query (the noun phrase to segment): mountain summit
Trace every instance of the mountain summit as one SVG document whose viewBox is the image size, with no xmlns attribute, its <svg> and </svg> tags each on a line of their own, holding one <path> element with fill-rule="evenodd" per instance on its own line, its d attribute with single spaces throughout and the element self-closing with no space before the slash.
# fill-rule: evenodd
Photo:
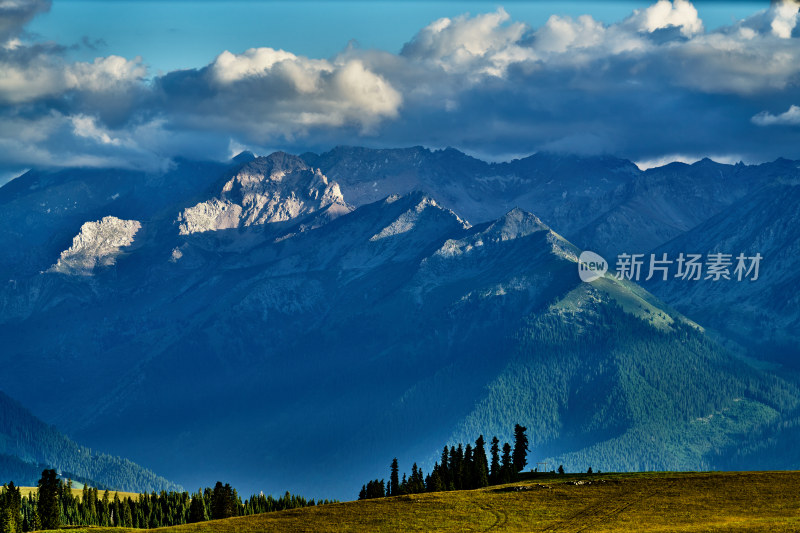
<svg viewBox="0 0 800 533">
<path fill-rule="evenodd" d="M 231 178 L 227 179 L 216 196 L 184 210 L 178 217 L 179 230 L 181 235 L 218 230 L 242 228 L 250 226 L 289 221 L 312 213 L 323 212 L 331 219 L 350 211 L 337 184 L 328 180 L 319 170 L 310 169 L 300 158 L 279 152 L 266 157 L 253 159 L 239 168 Z"/>
</svg>

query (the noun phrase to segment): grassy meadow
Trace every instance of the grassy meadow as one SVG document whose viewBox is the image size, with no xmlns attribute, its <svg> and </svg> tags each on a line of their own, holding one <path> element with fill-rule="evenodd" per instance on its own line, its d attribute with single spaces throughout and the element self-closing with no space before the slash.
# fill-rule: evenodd
<svg viewBox="0 0 800 533">
<path fill-rule="evenodd" d="M 800 531 L 800 472 L 705 472 L 695 473 L 581 474 L 543 475 L 513 484 L 470 491 L 428 493 L 342 503 L 158 529 L 153 531 L 175 533 L 209 532 L 220 533 L 249 532 L 395 532 L 408 531 L 431 532 L 441 531 L 586 532 L 681 532 L 736 531 L 761 532 Z M 71 528 L 70 532 L 121 533 L 121 528 Z"/>
</svg>

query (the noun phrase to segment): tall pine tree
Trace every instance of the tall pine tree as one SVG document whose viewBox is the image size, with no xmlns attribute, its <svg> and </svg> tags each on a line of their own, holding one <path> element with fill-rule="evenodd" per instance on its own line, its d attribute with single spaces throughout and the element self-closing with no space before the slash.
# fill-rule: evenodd
<svg viewBox="0 0 800 533">
<path fill-rule="evenodd" d="M 399 494 L 399 470 L 398 461 L 395 456 L 391 464 L 390 478 L 389 489 L 389 495 L 394 496 Z"/>
<path fill-rule="evenodd" d="M 488 474 L 488 465 L 485 450 L 485 442 L 482 434 L 480 435 L 476 441 L 474 450 L 473 451 L 473 472 L 472 476 L 473 480 L 473 485 L 477 488 L 485 487 L 489 485 Z"/>
<path fill-rule="evenodd" d="M 491 449 L 491 456 L 490 475 L 489 480 L 492 485 L 499 483 L 500 475 L 499 448 L 499 440 L 495 435 L 492 440 Z"/>
<path fill-rule="evenodd" d="M 58 529 L 61 524 L 61 510 L 60 497 L 62 490 L 62 484 L 57 475 L 55 470 L 51 469 L 47 469 L 42 472 L 42 476 L 38 483 L 38 496 L 39 500 L 38 511 L 41 523 L 43 529 Z"/>
<path fill-rule="evenodd" d="M 515 441 L 512 459 L 513 463 L 513 471 L 515 475 L 523 470 L 527 463 L 528 443 L 528 439 L 524 432 L 528 429 L 527 428 L 518 424 L 516 424 L 514 429 Z"/>
<path fill-rule="evenodd" d="M 464 454 L 462 445 L 460 442 L 457 448 L 451 447 L 451 476 L 454 487 L 454 490 L 461 490 L 463 487 L 462 466 Z"/>
<path fill-rule="evenodd" d="M 505 442 L 502 449 L 503 452 L 501 461 L 500 478 L 499 482 L 502 484 L 509 483 L 513 480 L 513 474 L 512 470 L 513 468 L 511 456 L 511 444 Z"/>
<path fill-rule="evenodd" d="M 445 444 L 441 457 L 441 464 L 439 468 L 439 475 L 442 488 L 441 490 L 448 490 L 451 480 L 449 473 L 449 451 L 447 446 Z"/>
<path fill-rule="evenodd" d="M 468 443 L 465 449 L 464 458 L 462 465 L 462 489 L 471 489 L 475 488 L 475 483 L 473 477 L 474 465 L 473 450 L 471 444 Z"/>
<path fill-rule="evenodd" d="M 190 504 L 188 522 L 193 523 L 202 522 L 208 520 L 208 516 L 207 511 L 202 493 L 200 490 L 192 498 Z"/>
</svg>

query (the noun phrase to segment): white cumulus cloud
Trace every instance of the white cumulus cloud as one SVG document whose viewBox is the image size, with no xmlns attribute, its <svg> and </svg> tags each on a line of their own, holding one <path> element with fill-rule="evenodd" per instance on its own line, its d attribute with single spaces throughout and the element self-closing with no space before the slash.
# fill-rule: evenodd
<svg viewBox="0 0 800 533">
<path fill-rule="evenodd" d="M 667 0 L 658 0 L 658 2 L 643 10 L 636 10 L 633 15 L 629 18 L 629 22 L 635 24 L 640 31 L 646 31 L 651 33 L 657 30 L 670 27 L 678 27 L 683 35 L 688 37 L 703 32 L 703 24 L 698 15 L 697 10 L 689 0 L 675 0 L 671 2 Z"/>
<path fill-rule="evenodd" d="M 758 114 L 752 117 L 752 122 L 760 126 L 785 125 L 800 125 L 800 106 L 795 105 L 791 105 L 787 111 L 778 115 L 774 115 L 765 111 Z"/>
<path fill-rule="evenodd" d="M 530 58 L 530 51 L 520 47 L 519 42 L 528 28 L 526 24 L 519 22 L 508 23 L 511 16 L 502 8 L 498 8 L 497 12 L 477 15 L 473 17 L 464 15 L 453 18 L 443 18 L 433 22 L 424 28 L 409 42 L 403 48 L 401 54 L 409 58 L 434 62 L 449 72 L 469 71 L 499 76 L 503 73 L 507 65 Z"/>
<path fill-rule="evenodd" d="M 343 55 L 333 60 L 312 59 L 269 48 L 256 48 L 237 55 L 225 50 L 206 70 L 211 83 L 206 82 L 207 76 L 198 75 L 188 78 L 187 82 L 197 89 L 198 99 L 181 104 L 178 118 L 196 125 L 205 122 L 211 127 L 228 127 L 232 121 L 247 121 L 243 128 L 252 140 L 266 141 L 268 137 L 305 135 L 309 128 L 355 125 L 367 133 L 380 122 L 397 116 L 403 101 L 402 94 L 384 77 L 373 71 L 360 59 Z M 177 99 L 183 97 L 168 90 L 167 97 Z"/>
<path fill-rule="evenodd" d="M 791 38 L 792 32 L 797 24 L 800 5 L 796 0 L 782 0 L 773 4 L 771 8 L 772 21 L 770 27 L 773 34 L 778 37 L 785 39 Z"/>
<path fill-rule="evenodd" d="M 320 72 L 329 72 L 333 69 L 327 61 L 302 58 L 283 50 L 277 50 L 267 47 L 249 49 L 240 55 L 225 51 L 219 55 L 211 66 L 211 70 L 216 81 L 223 83 L 232 83 L 247 78 L 268 76 L 274 69 L 285 68 L 284 73 L 294 80 L 297 88 L 306 92 L 314 87 L 314 80 L 318 79 Z"/>
<path fill-rule="evenodd" d="M 0 78 L 0 102 L 19 103 L 34 101 L 41 98 L 60 94 L 71 90 L 91 92 L 103 92 L 124 90 L 132 85 L 137 85 L 146 74 L 146 68 L 142 63 L 141 58 L 130 60 L 117 56 L 112 56 L 97 58 L 92 63 L 84 62 L 66 63 L 44 53 L 20 62 L 11 54 L 4 60 L 0 58 L 0 69 L 4 73 Z"/>
</svg>

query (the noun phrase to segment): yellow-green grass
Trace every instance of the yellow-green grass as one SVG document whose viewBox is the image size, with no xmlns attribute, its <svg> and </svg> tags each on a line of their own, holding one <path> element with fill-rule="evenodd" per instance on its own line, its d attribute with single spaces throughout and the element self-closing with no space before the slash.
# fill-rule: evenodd
<svg viewBox="0 0 800 533">
<path fill-rule="evenodd" d="M 109 498 L 112 502 L 116 493 L 119 496 L 120 500 L 127 498 L 138 499 L 139 495 L 138 493 L 118 491 L 109 491 Z M 19 487 L 22 496 L 25 497 L 38 492 L 38 487 Z M 83 495 L 82 489 L 73 488 L 72 493 L 74 496 L 79 498 Z M 98 498 L 102 499 L 105 490 L 98 490 Z"/>
<path fill-rule="evenodd" d="M 800 531 L 800 472 L 732 472 L 728 473 L 658 473 L 545 476 L 510 485 L 470 491 L 432 493 L 336 504 L 159 529 L 154 531 L 176 533 L 211 532 L 217 533 L 250 532 L 367 532 L 507 531 L 676 532 L 737 531 L 767 532 Z M 94 533 L 118 533 L 124 530 L 109 528 L 83 528 Z M 590 481 L 590 484 L 568 484 L 577 481 Z"/>
</svg>

